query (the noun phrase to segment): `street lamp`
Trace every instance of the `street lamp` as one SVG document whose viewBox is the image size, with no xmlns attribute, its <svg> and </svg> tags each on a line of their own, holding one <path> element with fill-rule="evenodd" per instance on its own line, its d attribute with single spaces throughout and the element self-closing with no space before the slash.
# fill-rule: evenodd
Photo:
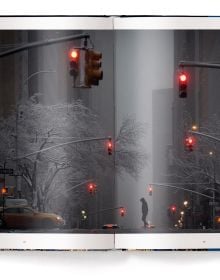
<svg viewBox="0 0 220 280">
<path fill-rule="evenodd" d="M 193 124 L 191 129 L 194 131 L 198 130 L 198 126 L 194 124 L 194 126 Z"/>
<path fill-rule="evenodd" d="M 183 203 L 184 206 L 187 207 L 189 203 L 188 202 L 186 199 Z"/>
</svg>

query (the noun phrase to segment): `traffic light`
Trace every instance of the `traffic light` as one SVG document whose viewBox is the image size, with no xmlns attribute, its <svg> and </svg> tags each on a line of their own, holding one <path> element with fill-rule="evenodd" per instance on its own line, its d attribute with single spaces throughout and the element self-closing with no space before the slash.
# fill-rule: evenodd
<svg viewBox="0 0 220 280">
<path fill-rule="evenodd" d="M 103 78 L 103 72 L 101 69 L 101 63 L 102 53 L 91 49 L 87 49 L 85 55 L 85 85 L 90 88 L 93 85 L 99 86 L 99 80 L 102 80 Z"/>
<path fill-rule="evenodd" d="M 85 210 L 82 210 L 81 213 L 81 218 L 82 220 L 86 220 L 87 218 L 87 214 Z"/>
<path fill-rule="evenodd" d="M 176 214 L 177 207 L 175 206 L 177 205 L 172 205 L 169 207 L 169 211 L 172 215 Z"/>
<path fill-rule="evenodd" d="M 70 49 L 69 54 L 70 68 L 70 72 L 69 70 L 70 75 L 74 77 L 74 81 L 75 80 L 79 73 L 80 68 L 79 64 L 80 60 L 80 50 L 78 49 Z"/>
<path fill-rule="evenodd" d="M 1 193 L 2 195 L 6 195 L 8 192 L 8 188 L 4 186 L 4 187 L 1 188 Z"/>
<path fill-rule="evenodd" d="M 193 152 L 196 142 L 196 138 L 192 136 L 187 136 L 185 139 L 185 148 L 186 150 L 191 152 L 192 150 Z"/>
<path fill-rule="evenodd" d="M 148 192 L 149 196 L 152 196 L 153 190 L 153 189 L 152 185 L 149 185 L 148 188 Z"/>
<path fill-rule="evenodd" d="M 87 188 L 89 193 L 92 194 L 94 194 L 96 191 L 96 185 L 93 183 L 89 183 Z"/>
<path fill-rule="evenodd" d="M 107 147 L 108 155 L 112 155 L 113 149 L 112 138 L 110 137 L 108 138 Z"/>
<path fill-rule="evenodd" d="M 124 217 L 126 212 L 125 208 L 123 207 L 122 206 L 119 210 L 119 213 L 121 217 Z"/>
<path fill-rule="evenodd" d="M 186 98 L 187 96 L 187 91 L 188 77 L 186 73 L 187 72 L 183 72 L 183 71 L 179 73 L 179 78 L 178 76 L 179 82 L 179 97 L 182 98 Z"/>
</svg>

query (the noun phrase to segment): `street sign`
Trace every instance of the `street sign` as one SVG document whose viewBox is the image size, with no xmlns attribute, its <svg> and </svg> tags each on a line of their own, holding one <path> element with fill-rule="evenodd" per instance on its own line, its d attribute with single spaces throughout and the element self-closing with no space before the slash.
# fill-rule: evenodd
<svg viewBox="0 0 220 280">
<path fill-rule="evenodd" d="M 209 202 L 209 206 L 219 206 L 219 202 L 215 202 L 211 201 Z"/>
<path fill-rule="evenodd" d="M 9 169 L 1 168 L 0 170 L 0 174 L 7 175 L 5 174 L 9 175 L 13 175 L 14 170 L 13 169 Z"/>
</svg>

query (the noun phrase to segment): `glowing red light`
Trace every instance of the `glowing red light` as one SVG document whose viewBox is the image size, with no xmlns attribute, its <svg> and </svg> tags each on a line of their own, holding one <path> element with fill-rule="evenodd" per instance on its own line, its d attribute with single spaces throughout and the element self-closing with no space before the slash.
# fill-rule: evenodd
<svg viewBox="0 0 220 280">
<path fill-rule="evenodd" d="M 96 185 L 93 183 L 89 183 L 88 186 L 88 192 L 92 194 L 93 193 L 95 193 L 96 189 Z"/>
<path fill-rule="evenodd" d="M 112 155 L 113 145 L 112 140 L 110 137 L 107 143 L 107 150 L 109 155 Z"/>
<path fill-rule="evenodd" d="M 109 140 L 108 144 L 108 148 L 112 148 L 112 144 Z"/>
<path fill-rule="evenodd" d="M 125 216 L 125 211 L 126 213 L 125 208 L 120 208 L 120 216 L 123 216 L 121 217 Z"/>
<path fill-rule="evenodd" d="M 174 205 L 172 206 L 170 207 L 172 208 L 170 208 L 172 212 L 175 212 L 176 210 L 176 206 Z"/>
<path fill-rule="evenodd" d="M 196 145 L 196 138 L 192 136 L 189 136 L 185 138 L 185 148 L 189 151 L 193 151 Z"/>
<path fill-rule="evenodd" d="M 79 57 L 79 51 L 74 49 L 72 50 L 70 50 L 69 55 L 70 59 L 73 60 L 77 60 Z"/>
<path fill-rule="evenodd" d="M 186 82 L 187 78 L 186 74 L 182 73 L 181 75 L 180 73 L 179 80 L 182 82 Z"/>
<path fill-rule="evenodd" d="M 190 136 L 185 139 L 186 145 L 192 146 L 193 145 L 196 143 L 196 139 L 194 137 Z"/>
<path fill-rule="evenodd" d="M 5 187 L 4 186 L 1 190 L 2 195 L 6 194 L 7 192 L 7 188 Z"/>
</svg>

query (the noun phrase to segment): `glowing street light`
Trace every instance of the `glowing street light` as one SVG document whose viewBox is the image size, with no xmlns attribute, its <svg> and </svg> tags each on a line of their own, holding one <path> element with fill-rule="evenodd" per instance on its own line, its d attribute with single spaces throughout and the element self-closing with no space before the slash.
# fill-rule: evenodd
<svg viewBox="0 0 220 280">
<path fill-rule="evenodd" d="M 194 131 L 198 130 L 198 126 L 194 124 L 193 126 L 192 124 L 192 130 Z"/>
<path fill-rule="evenodd" d="M 187 207 L 189 203 L 188 202 L 186 199 L 183 203 L 184 206 Z"/>
</svg>

